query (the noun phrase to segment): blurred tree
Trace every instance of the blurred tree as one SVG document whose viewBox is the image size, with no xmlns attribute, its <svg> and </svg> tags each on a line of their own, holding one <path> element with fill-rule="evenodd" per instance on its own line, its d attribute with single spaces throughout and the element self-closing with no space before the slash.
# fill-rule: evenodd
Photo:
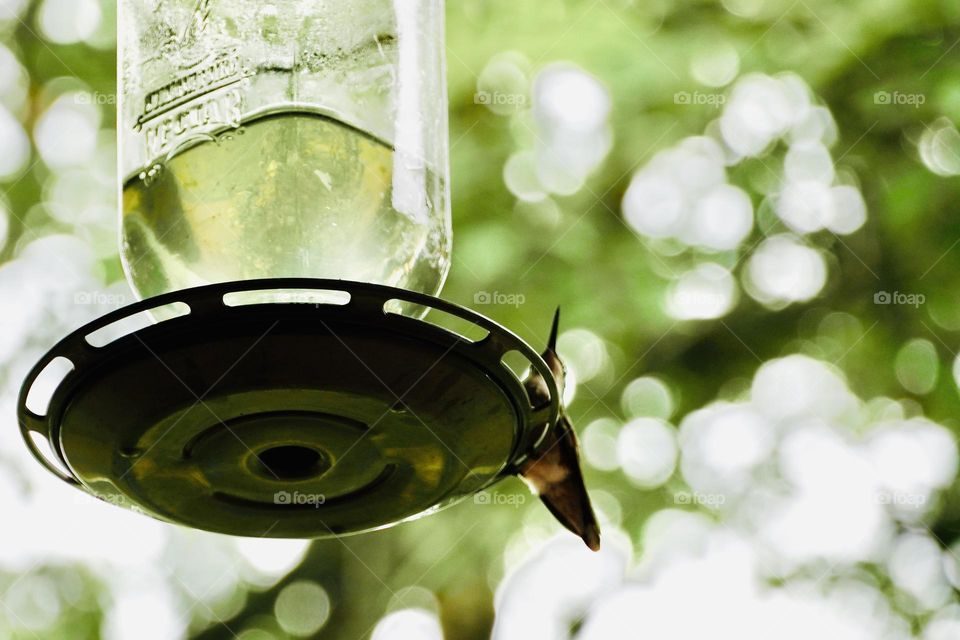
<svg viewBox="0 0 960 640">
<path fill-rule="evenodd" d="M 637 3 L 629 0 L 468 0 L 448 3 L 448 54 L 455 237 L 454 266 L 444 297 L 471 306 L 479 292 L 500 292 L 514 301 L 481 309 L 537 346 L 544 342 L 553 308 L 562 305 L 565 329 L 587 329 L 567 340 L 569 352 L 594 335 L 604 351 L 595 375 L 578 383 L 569 414 L 581 429 L 599 419 L 628 420 L 620 403 L 625 386 L 640 376 L 653 375 L 667 383 L 675 408 L 663 418 L 677 420 L 717 398 L 742 399 L 759 364 L 797 351 L 837 364 L 859 397 L 885 396 L 901 401 L 908 415 L 922 413 L 957 433 L 960 402 L 953 372 L 960 339 L 960 221 L 955 214 L 960 178 L 933 173 L 921 150 L 939 118 L 954 126 L 960 119 L 960 7 L 946 0 L 766 1 L 734 0 Z M 774 311 L 741 289 L 735 307 L 713 320 L 677 320 L 665 302 L 678 275 L 706 260 L 719 263 L 742 282 L 752 253 L 768 234 L 786 229 L 767 202 L 783 171 L 785 143 L 729 169 L 729 180 L 749 193 L 757 224 L 735 249 L 717 252 L 646 238 L 627 223 L 621 204 L 634 174 L 658 152 L 712 128 L 735 77 L 754 72 L 774 74 L 784 71 L 798 73 L 834 117 L 838 134 L 832 155 L 838 175 L 858 187 L 867 204 L 867 222 L 852 235 L 814 231 L 804 239 L 826 257 L 827 284 L 815 298 Z M 520 506 L 461 504 L 431 518 L 360 537 L 315 542 L 299 566 L 271 586 L 246 586 L 246 603 L 223 620 L 196 624 L 195 640 L 283 638 L 273 610 L 279 593 L 299 579 L 322 585 L 332 603 L 329 620 L 313 638 L 366 638 L 385 612 L 411 607 L 436 608 L 447 639 L 470 640 L 488 637 L 493 626 L 495 589 L 524 553 L 557 528 L 532 497 Z M 544 142 L 528 101 L 536 99 L 535 79 L 551 62 L 572 62 L 609 91 L 611 146 L 603 162 L 571 193 L 519 199 L 505 181 L 505 166 L 515 154 Z M 100 34 L 86 42 L 55 44 L 38 25 L 42 2 L 33 2 L 15 19 L 2 21 L 3 42 L 29 76 L 25 100 L 3 102 L 28 133 L 59 94 L 79 89 L 96 98 L 107 134 L 116 114 L 116 57 Z M 81 568 L 50 565 L 28 572 L 29 577 L 62 590 L 57 622 L 40 633 L 16 631 L 9 590 L 18 578 L 0 573 L 0 634 L 5 637 L 98 638 L 107 589 Z M 80 236 L 90 231 L 50 213 L 50 185 L 57 173 L 34 151 L 27 168 L 4 182 L 4 206 L 9 212 L 9 239 L 0 258 L 12 261 L 32 239 L 63 232 Z M 635 487 L 615 462 L 609 469 L 592 464 L 586 476 L 602 510 L 625 532 L 639 532 L 651 514 L 675 505 L 682 474 L 649 491 Z M 911 393 L 899 381 L 895 364 L 903 345 L 916 337 L 931 341 L 940 373 L 930 393 Z M 930 518 L 931 529 L 944 547 L 960 540 L 960 492 L 952 488 Z M 520 86 L 516 108 L 493 109 L 477 97 L 481 87 Z M 116 253 L 100 252 L 98 276 L 105 286 L 122 278 Z M 879 291 L 923 295 L 920 306 L 874 303 Z M 878 101 L 878 95 L 923 96 L 912 104 Z M 497 489 L 507 494 L 523 495 L 519 482 L 508 480 Z M 102 0 L 102 23 L 111 23 L 113 2 Z M 8 389 L 16 388 L 15 367 L 4 367 Z M 509 51 L 506 72 L 488 66 Z M 677 100 L 682 93 L 706 97 L 696 105 Z M 717 73 L 728 76 L 711 86 L 700 81 Z M 0 3 L 4 17 L 17 2 Z M 8 71 L 0 59 L 0 87 Z"/>
</svg>

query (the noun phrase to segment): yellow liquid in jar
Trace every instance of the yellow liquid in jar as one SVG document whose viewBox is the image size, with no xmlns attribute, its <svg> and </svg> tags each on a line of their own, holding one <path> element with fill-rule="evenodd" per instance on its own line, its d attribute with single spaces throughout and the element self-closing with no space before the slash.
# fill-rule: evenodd
<svg viewBox="0 0 960 640">
<path fill-rule="evenodd" d="M 215 282 L 278 277 L 334 278 L 379 283 L 433 294 L 438 291 L 449 267 L 449 231 L 446 220 L 445 186 L 437 173 L 425 168 L 401 183 L 409 192 L 397 200 L 394 190 L 394 164 L 396 156 L 392 147 L 357 129 L 325 116 L 297 110 L 260 117 L 210 140 L 193 145 L 128 181 L 123 190 L 122 245 L 125 269 L 132 284 L 143 297 Z"/>
</svg>

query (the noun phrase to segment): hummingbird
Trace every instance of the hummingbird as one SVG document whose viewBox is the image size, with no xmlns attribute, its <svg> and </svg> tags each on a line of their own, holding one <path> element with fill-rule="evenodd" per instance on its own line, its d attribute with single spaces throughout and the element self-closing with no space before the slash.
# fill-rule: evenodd
<svg viewBox="0 0 960 640">
<path fill-rule="evenodd" d="M 520 465 L 518 474 L 563 526 L 581 538 L 591 550 L 598 551 L 600 546 L 600 530 L 585 487 L 580 465 L 579 443 L 573 426 L 565 411 L 561 399 L 561 407 L 557 421 L 525 462 Z M 564 392 L 566 369 L 556 350 L 560 313 L 559 307 L 555 314 L 548 343 L 542 357 L 554 375 L 561 398 Z M 534 406 L 541 406 L 550 400 L 549 390 L 542 375 L 532 369 L 523 382 L 529 398 Z"/>
</svg>

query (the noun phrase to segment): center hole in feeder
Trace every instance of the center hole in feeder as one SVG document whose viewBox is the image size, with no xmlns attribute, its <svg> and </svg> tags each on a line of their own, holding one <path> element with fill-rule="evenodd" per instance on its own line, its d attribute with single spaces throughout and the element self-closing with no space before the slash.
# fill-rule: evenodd
<svg viewBox="0 0 960 640">
<path fill-rule="evenodd" d="M 318 476 L 329 468 L 329 464 L 324 456 L 319 452 L 311 448 L 299 445 L 280 445 L 263 450 L 256 455 L 262 473 L 269 477 L 288 481 L 303 480 Z"/>
</svg>

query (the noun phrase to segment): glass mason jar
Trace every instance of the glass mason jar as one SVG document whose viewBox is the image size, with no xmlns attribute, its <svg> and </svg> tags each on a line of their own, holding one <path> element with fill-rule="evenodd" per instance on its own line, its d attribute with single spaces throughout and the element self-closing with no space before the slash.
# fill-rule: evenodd
<svg viewBox="0 0 960 640">
<path fill-rule="evenodd" d="M 448 144 L 442 0 L 120 0 L 121 84 L 122 258 L 131 285 L 144 297 L 214 282 L 271 277 L 338 278 L 383 284 L 431 294 L 438 293 L 449 269 L 451 240 L 448 176 Z"/>
</svg>

